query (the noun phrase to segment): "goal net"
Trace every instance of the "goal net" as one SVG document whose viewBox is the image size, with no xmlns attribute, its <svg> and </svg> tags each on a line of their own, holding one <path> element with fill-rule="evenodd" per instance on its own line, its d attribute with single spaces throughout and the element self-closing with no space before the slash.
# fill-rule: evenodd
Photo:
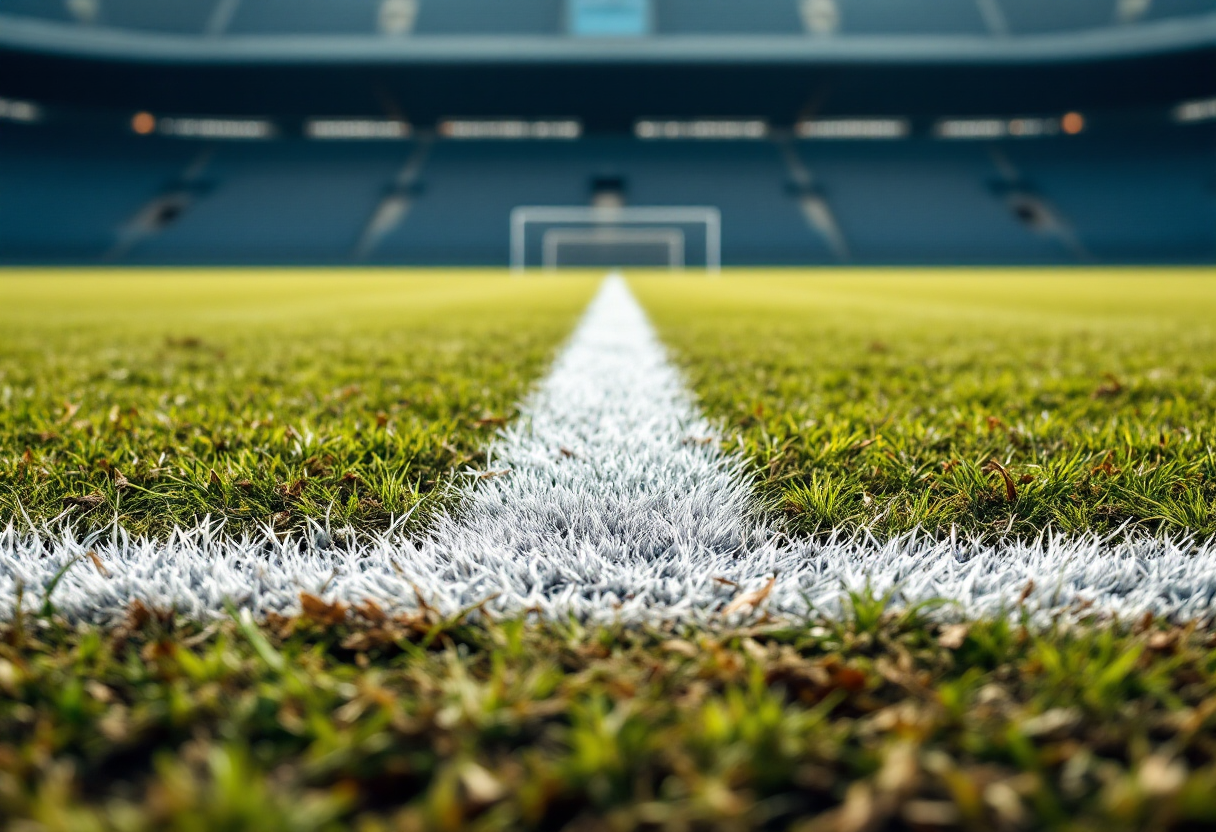
<svg viewBox="0 0 1216 832">
<path fill-rule="evenodd" d="M 633 267 L 703 268 L 711 272 L 719 272 L 721 263 L 721 216 L 717 207 L 699 206 L 593 207 L 588 206 L 520 206 L 512 210 L 510 221 L 510 260 L 512 271 L 518 273 L 537 266 L 549 270 L 573 267 Z"/>
</svg>

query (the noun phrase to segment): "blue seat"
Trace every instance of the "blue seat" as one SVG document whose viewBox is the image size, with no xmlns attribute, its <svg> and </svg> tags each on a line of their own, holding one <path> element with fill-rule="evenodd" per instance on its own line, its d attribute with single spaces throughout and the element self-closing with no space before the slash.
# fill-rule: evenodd
<svg viewBox="0 0 1216 832">
<path fill-rule="evenodd" d="M 1145 19 L 1163 19 L 1205 14 L 1216 14 L 1216 0 L 1153 0 L 1145 15 Z"/>
<path fill-rule="evenodd" d="M 1075 259 L 1056 241 L 1038 234 L 1021 224 L 990 186 L 997 172 L 985 145 L 914 140 L 890 145 L 864 142 L 800 144 L 799 153 L 822 188 L 857 262 L 949 264 L 1026 263 L 1068 262 Z"/>
<path fill-rule="evenodd" d="M 1037 187 L 1069 219 L 1081 241 L 1100 262 L 1216 262 L 1216 170 L 1209 145 L 1201 141 L 1168 144 L 1143 138 L 1112 142 L 1084 137 L 1070 142 L 1015 144 L 1008 148 L 1009 157 Z"/>
<path fill-rule="evenodd" d="M 5 0 L 0 5 L 0 13 L 12 15 L 58 21 L 71 21 L 75 20 L 65 2 L 51 2 L 47 0 Z"/>
<path fill-rule="evenodd" d="M 421 0 L 414 32 L 419 35 L 436 34 L 517 34 L 557 35 L 564 32 L 564 0 Z"/>
<path fill-rule="evenodd" d="M 410 143 L 312 143 L 299 140 L 244 145 L 233 143 L 220 147 L 208 165 L 206 177 L 212 184 L 210 191 L 187 211 L 180 220 L 133 249 L 129 259 L 134 262 L 314 263 L 347 262 L 364 227 L 397 170 L 404 164 L 410 152 Z"/>
<path fill-rule="evenodd" d="M 798 12 L 797 0 L 656 0 L 654 11 L 657 32 L 661 34 L 796 34 L 804 31 Z"/>
<path fill-rule="evenodd" d="M 1004 0 L 1000 5 L 1012 34 L 1030 34 L 1061 31 L 1071 31 L 1098 28 L 1113 25 L 1116 13 L 1114 0 L 1015 0 L 1011 2 Z"/>
<path fill-rule="evenodd" d="M 723 219 L 723 256 L 726 262 L 780 263 L 825 262 L 831 259 L 826 247 L 802 220 L 795 198 L 786 190 L 784 169 L 774 146 L 764 143 L 644 143 L 624 138 L 594 138 L 571 143 L 460 142 L 437 145 L 425 170 L 422 191 L 408 219 L 379 247 L 378 256 L 389 261 L 501 264 L 508 260 L 508 223 L 511 210 L 518 205 L 589 205 L 592 179 L 613 178 L 624 182 L 626 203 L 638 206 L 712 205 L 720 208 Z M 701 257 L 695 229 L 690 231 L 688 259 L 691 264 Z"/>
<path fill-rule="evenodd" d="M 117 244 L 119 230 L 145 203 L 171 183 L 199 149 L 164 140 L 81 142 L 74 137 L 49 135 L 43 129 L 16 126 L 0 128 L 0 259 L 9 262 L 96 262 Z"/>
<path fill-rule="evenodd" d="M 227 30 L 233 33 L 264 33 L 366 34 L 375 32 L 381 0 L 245 0 L 239 4 Z"/>
<path fill-rule="evenodd" d="M 975 0 L 840 0 L 840 33 L 848 34 L 984 34 L 988 31 Z"/>
<path fill-rule="evenodd" d="M 813 176 L 812 193 L 827 200 L 855 263 L 1071 263 L 1079 256 L 1058 233 L 1037 231 L 1013 214 L 1010 192 L 1038 197 L 1063 220 L 1095 262 L 1215 262 L 1216 258 L 1216 171 L 1211 162 L 1210 131 L 1167 125 L 1142 134 L 1009 140 L 995 145 L 1016 171 L 1016 182 L 998 169 L 989 142 L 952 142 L 921 138 L 895 142 L 796 142 L 795 152 Z M 86 140 L 48 126 L 0 125 L 0 262 L 98 262 L 115 247 L 130 220 L 167 193 L 194 196 L 179 216 L 122 251 L 121 263 L 348 263 L 380 201 L 396 190 L 395 177 L 416 151 L 414 142 L 311 142 L 300 139 L 215 143 L 200 176 L 183 185 L 183 172 L 205 152 L 204 142 L 133 136 Z M 636 206 L 711 205 L 723 214 L 723 261 L 729 265 L 834 263 L 829 247 L 801 214 L 802 186 L 794 187 L 779 146 L 765 141 L 642 141 L 624 136 L 593 136 L 574 141 L 438 141 L 407 194 L 410 210 L 370 254 L 377 262 L 449 265 L 506 265 L 510 211 L 522 204 L 587 206 L 596 182 L 622 189 L 625 204 Z M 702 241 L 694 228 L 688 235 L 688 263 L 699 262 Z"/>
</svg>

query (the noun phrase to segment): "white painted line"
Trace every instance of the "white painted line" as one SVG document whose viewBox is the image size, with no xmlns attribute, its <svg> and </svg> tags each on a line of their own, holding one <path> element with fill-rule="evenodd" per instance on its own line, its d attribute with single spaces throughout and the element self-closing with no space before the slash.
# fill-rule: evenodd
<svg viewBox="0 0 1216 832">
<path fill-rule="evenodd" d="M 1024 592 L 1024 608 L 1038 618 L 1095 612 L 1129 618 L 1145 613 L 1202 619 L 1216 610 L 1216 544 L 1147 539 L 1116 544 L 1096 539 L 1056 538 L 995 546 L 906 537 L 880 543 L 861 536 L 818 544 L 783 541 L 750 513 L 750 486 L 739 460 L 719 454 L 716 431 L 700 414 L 622 279 L 608 279 L 547 379 L 524 404 L 524 417 L 492 446 L 489 470 L 507 473 L 469 481 L 459 516 L 441 519 L 426 539 L 416 543 L 396 534 L 335 549 L 263 539 L 228 540 L 203 528 L 181 532 L 165 544 L 117 536 L 75 539 L 65 534 L 6 531 L 0 534 L 0 616 L 11 616 L 18 584 L 25 586 L 26 608 L 38 607 L 59 570 L 71 562 L 51 597 L 58 612 L 76 620 L 111 621 L 121 617 L 132 599 L 201 619 L 223 613 L 228 603 L 258 614 L 295 611 L 301 590 L 352 603 L 371 598 L 387 609 L 415 608 L 417 596 L 449 615 L 483 601 L 491 612 L 509 614 L 531 609 L 550 617 L 573 615 L 585 621 L 722 621 L 764 611 L 779 616 L 842 615 L 847 591 L 870 591 L 900 606 L 939 599 L 950 602 L 935 613 L 946 618 L 1015 612 Z M 102 560 L 106 575 L 82 554 L 90 549 Z"/>
</svg>

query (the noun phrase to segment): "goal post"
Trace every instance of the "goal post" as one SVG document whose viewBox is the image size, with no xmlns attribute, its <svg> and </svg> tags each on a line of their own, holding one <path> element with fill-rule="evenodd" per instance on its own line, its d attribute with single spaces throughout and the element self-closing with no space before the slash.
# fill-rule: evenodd
<svg viewBox="0 0 1216 832">
<path fill-rule="evenodd" d="M 679 228 L 654 227 L 624 228 L 613 226 L 584 227 L 551 227 L 544 230 L 542 238 L 542 267 L 547 271 L 555 271 L 560 267 L 562 248 L 591 247 L 595 248 L 614 245 L 663 247 L 669 269 L 682 270 L 685 265 L 685 233 Z"/>
<path fill-rule="evenodd" d="M 563 246 L 588 246 L 621 244 L 663 246 L 670 267 L 683 268 L 686 251 L 686 228 L 702 226 L 705 240 L 704 262 L 707 272 L 718 273 L 721 267 L 721 214 L 718 208 L 710 206 L 636 206 L 614 207 L 574 206 L 518 206 L 512 210 L 510 217 L 510 267 L 513 274 L 521 274 L 528 268 L 529 232 L 538 227 L 545 229 L 541 239 L 541 265 L 548 270 L 556 269 Z"/>
</svg>

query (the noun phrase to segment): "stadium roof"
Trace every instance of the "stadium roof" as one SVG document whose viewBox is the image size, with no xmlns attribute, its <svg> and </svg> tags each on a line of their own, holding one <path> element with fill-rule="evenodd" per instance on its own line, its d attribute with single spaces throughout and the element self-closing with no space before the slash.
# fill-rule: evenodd
<svg viewBox="0 0 1216 832">
<path fill-rule="evenodd" d="M 815 38 L 799 34 L 729 35 L 657 35 L 641 38 L 586 39 L 549 35 L 432 35 L 391 39 L 379 34 L 234 34 L 217 37 L 74 24 L 12 15 L 0 15 L 0 49 L 88 59 L 183 64 L 433 64 L 574 63 L 705 64 L 709 63 L 846 64 L 966 63 L 979 64 L 1055 63 L 1134 58 L 1216 47 L 1216 13 L 1185 18 L 1164 19 L 1125 26 L 1001 37 L 973 34 L 860 34 Z"/>
</svg>

